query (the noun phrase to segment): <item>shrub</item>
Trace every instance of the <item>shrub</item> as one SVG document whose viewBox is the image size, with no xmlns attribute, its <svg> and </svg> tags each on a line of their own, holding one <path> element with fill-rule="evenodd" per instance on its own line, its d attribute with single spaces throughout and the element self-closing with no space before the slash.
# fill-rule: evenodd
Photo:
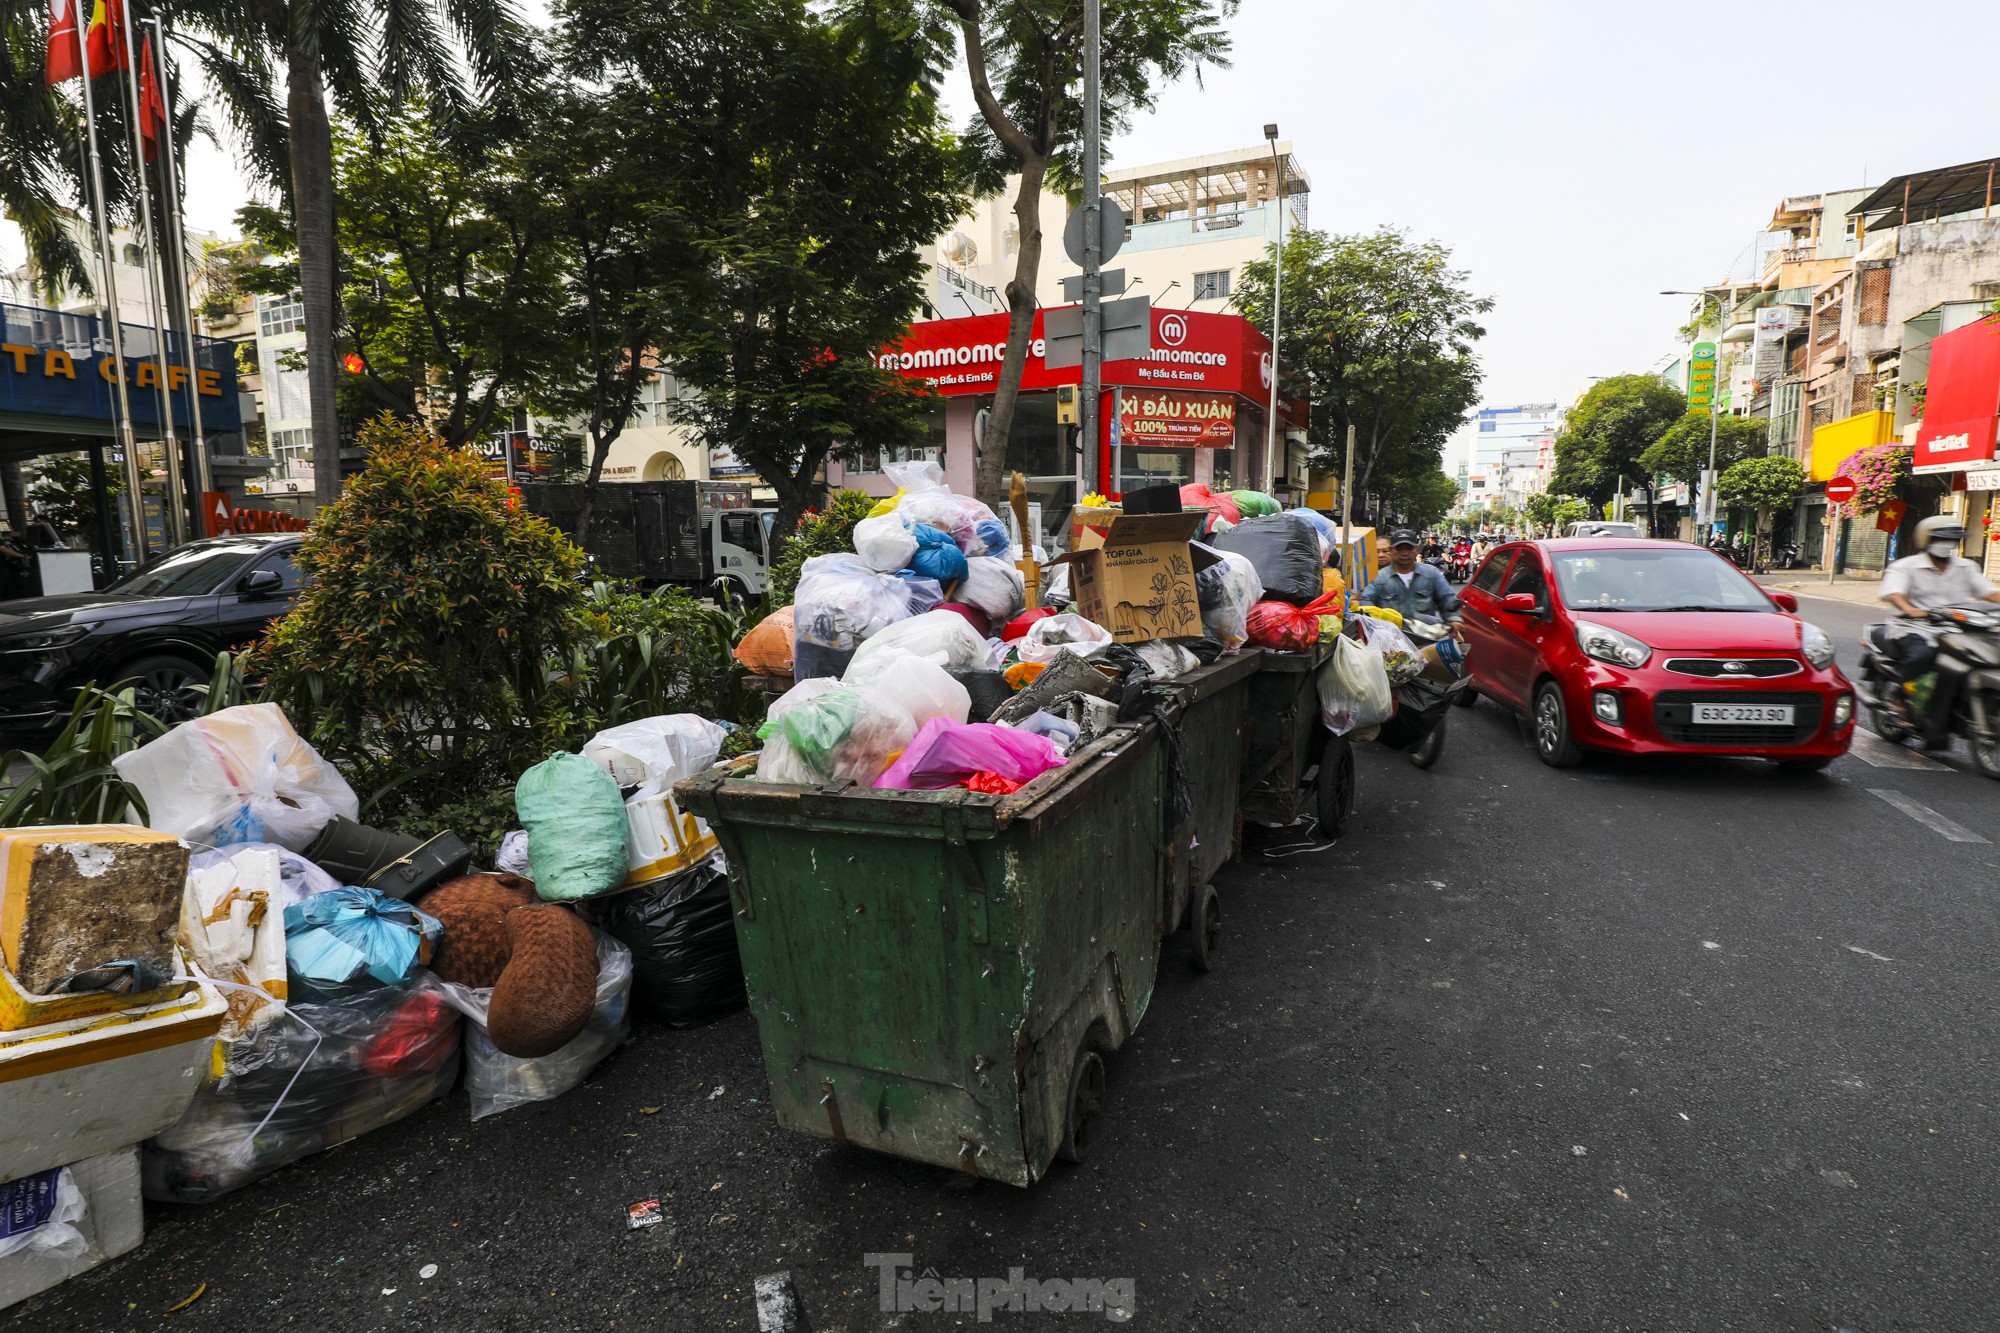
<svg viewBox="0 0 2000 1333">
<path fill-rule="evenodd" d="M 320 512 L 298 558 L 313 582 L 294 607 L 243 660 L 244 671 L 267 680 L 264 696 L 282 704 L 294 724 L 363 791 L 375 817 L 392 819 L 406 807 L 431 808 L 483 789 L 511 788 L 518 773 L 565 743 L 573 727 L 573 683 L 561 672 L 587 637 L 581 552 L 548 523 L 517 507 L 472 454 L 451 450 L 425 429 L 384 416 L 362 428 L 361 443 L 372 457 L 338 502 Z"/>
<path fill-rule="evenodd" d="M 706 606 L 683 589 L 665 588 L 652 595 L 621 591 L 599 582 L 589 591 L 585 614 L 591 637 L 574 652 L 569 675 L 578 685 L 578 719 L 588 725 L 576 742 L 587 740 L 589 731 L 666 713 L 693 712 L 718 720 L 743 721 L 762 714 L 751 707 L 741 683 L 743 671 L 730 652 L 744 628 L 731 610 Z"/>
<path fill-rule="evenodd" d="M 806 511 L 772 570 L 767 603 L 772 609 L 792 603 L 805 560 L 813 556 L 853 550 L 853 530 L 878 500 L 858 490 L 843 490 L 833 492 L 822 509 Z"/>
</svg>

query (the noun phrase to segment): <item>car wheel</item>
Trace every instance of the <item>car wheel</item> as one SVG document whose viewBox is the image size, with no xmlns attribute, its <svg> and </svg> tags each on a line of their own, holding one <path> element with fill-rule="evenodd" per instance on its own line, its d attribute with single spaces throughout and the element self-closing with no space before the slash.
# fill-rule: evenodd
<svg viewBox="0 0 2000 1333">
<path fill-rule="evenodd" d="M 140 709 L 171 725 L 199 715 L 202 700 L 199 688 L 208 684 L 208 677 L 186 659 L 168 655 L 156 655 L 138 659 L 118 669 L 114 688 L 128 685 L 133 689 L 135 702 Z"/>
<path fill-rule="evenodd" d="M 1571 735 L 1560 689 L 1552 679 L 1541 684 L 1534 697 L 1533 721 L 1537 753 L 1544 763 L 1557 768 L 1574 766 L 1582 758 L 1582 751 Z"/>
</svg>

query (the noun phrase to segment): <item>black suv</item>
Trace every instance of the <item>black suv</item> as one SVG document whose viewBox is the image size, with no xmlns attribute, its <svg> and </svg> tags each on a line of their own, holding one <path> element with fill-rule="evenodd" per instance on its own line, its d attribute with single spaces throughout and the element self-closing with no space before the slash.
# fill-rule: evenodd
<svg viewBox="0 0 2000 1333">
<path fill-rule="evenodd" d="M 208 683 L 216 653 L 242 647 L 257 638 L 269 622 L 289 611 L 304 578 L 293 560 L 303 539 L 298 533 L 213 537 L 176 548 L 151 566 L 99 592 L 0 601 L 0 732 L 47 733 L 66 718 L 80 686 L 131 683 L 140 706 L 167 721 L 183 720 L 195 712 L 199 697 L 190 687 Z"/>
</svg>

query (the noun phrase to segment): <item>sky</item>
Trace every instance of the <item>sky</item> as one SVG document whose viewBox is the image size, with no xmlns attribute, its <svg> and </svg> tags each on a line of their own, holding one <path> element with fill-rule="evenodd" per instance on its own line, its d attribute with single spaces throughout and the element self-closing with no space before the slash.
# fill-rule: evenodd
<svg viewBox="0 0 2000 1333">
<path fill-rule="evenodd" d="M 1260 144 L 1264 123 L 1276 120 L 1312 181 L 1311 225 L 1339 233 L 1393 226 L 1448 246 L 1475 291 L 1495 299 L 1482 344 L 1484 403 L 1571 402 L 1594 377 L 1648 371 L 1673 353 L 1690 301 L 1656 293 L 1719 280 L 1748 249 L 1781 197 L 1857 186 L 2000 153 L 1993 81 L 1956 54 L 2000 48 L 2000 7 L 1989 0 L 1909 0 L 1897 5 L 1829 0 L 1807 7 L 1749 0 L 1667 7 L 1574 0 L 1405 0 L 1389 5 L 1341 0 L 1245 0 L 1233 21 L 1234 63 L 1160 90 L 1157 108 L 1108 145 L 1115 164 L 1132 165 Z M 226 232 L 245 193 L 227 154 L 203 148 L 189 165 L 189 224 Z M 961 74 L 951 85 L 955 120 L 972 108 Z M 1446 456 L 1450 467 L 1471 440 L 1462 433 Z"/>
</svg>

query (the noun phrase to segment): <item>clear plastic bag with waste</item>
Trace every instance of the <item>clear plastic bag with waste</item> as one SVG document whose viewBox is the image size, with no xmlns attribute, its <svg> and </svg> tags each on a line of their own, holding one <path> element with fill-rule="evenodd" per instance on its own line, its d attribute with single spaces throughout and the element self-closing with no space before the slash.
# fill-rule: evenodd
<svg viewBox="0 0 2000 1333">
<path fill-rule="evenodd" d="M 794 636 L 797 640 L 836 650 L 851 650 L 873 634 L 909 616 L 911 599 L 909 584 L 894 574 L 877 571 L 859 554 L 840 552 L 806 559 L 794 597 Z"/>
<path fill-rule="evenodd" d="M 1333 654 L 1319 670 L 1317 684 L 1323 724 L 1336 735 L 1345 735 L 1364 728 L 1380 726 L 1394 711 L 1393 695 L 1380 652 L 1343 635 L 1335 638 Z"/>
<path fill-rule="evenodd" d="M 162 736 L 112 760 L 117 773 L 136 788 L 146 803 L 146 825 L 204 847 L 263 840 L 299 852 L 336 816 L 358 817 L 359 799 L 338 771 L 301 738 L 277 704 L 242 704 L 179 724 Z"/>
<path fill-rule="evenodd" d="M 890 626 L 861 645 L 848 669 L 850 673 L 875 654 L 895 650 L 907 651 L 949 670 L 973 670 L 992 666 L 992 656 L 987 641 L 961 616 L 949 610 L 933 610 Z"/>
<path fill-rule="evenodd" d="M 892 648 L 856 657 L 843 678 L 844 684 L 871 688 L 883 692 L 907 710 L 919 727 L 933 718 L 945 718 L 962 724 L 968 718 L 971 702 L 969 689 L 939 664 L 904 649 Z"/>
</svg>

